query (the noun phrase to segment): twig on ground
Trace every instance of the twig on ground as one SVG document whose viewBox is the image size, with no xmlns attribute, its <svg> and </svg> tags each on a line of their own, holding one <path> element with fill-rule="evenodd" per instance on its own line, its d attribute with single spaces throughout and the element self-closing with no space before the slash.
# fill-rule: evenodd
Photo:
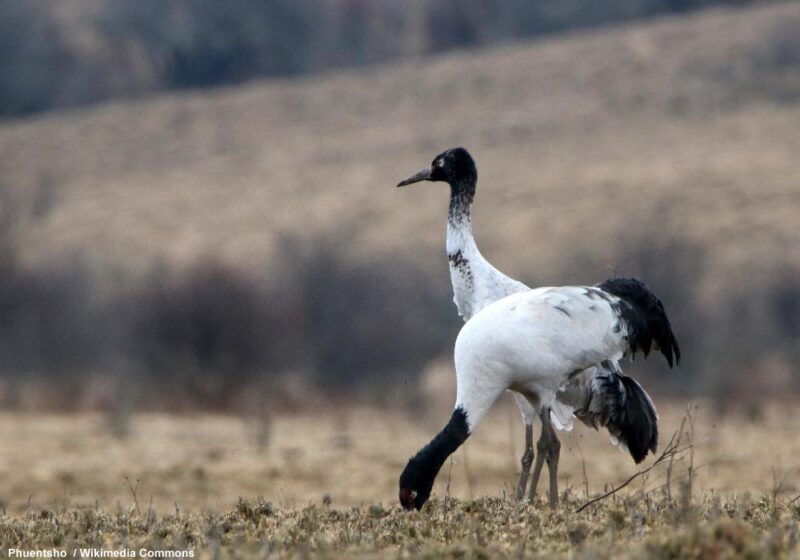
<svg viewBox="0 0 800 560">
<path fill-rule="evenodd" d="M 153 497 L 151 493 L 149 504 L 147 515 L 147 519 L 146 524 L 149 529 L 151 522 L 151 518 L 153 511 Z"/>
<path fill-rule="evenodd" d="M 672 497 L 671 487 L 672 477 L 672 473 L 674 462 L 674 456 L 671 456 L 668 463 L 666 475 L 666 490 L 668 499 L 671 503 Z M 681 425 L 678 431 L 678 436 L 676 444 L 680 444 L 686 420 L 685 415 L 681 421 Z"/>
<path fill-rule="evenodd" d="M 127 475 L 125 475 L 124 478 L 128 486 L 133 498 L 137 514 L 140 515 L 140 510 L 137 496 L 137 492 L 139 485 L 140 481 L 141 480 L 137 479 L 135 488 Z"/>
<path fill-rule="evenodd" d="M 467 452 L 467 446 L 462 447 L 462 452 L 464 468 L 467 481 L 468 493 L 470 499 L 474 498 L 474 487 L 475 483 L 473 474 L 470 468 Z"/>
<path fill-rule="evenodd" d="M 688 508 L 691 504 L 694 484 L 694 449 L 693 445 L 695 440 L 695 429 L 694 420 L 692 413 L 691 405 L 687 405 L 686 414 L 685 418 L 688 420 L 689 428 L 688 436 L 689 450 L 688 480 L 683 499 L 683 504 L 684 508 Z"/>
<path fill-rule="evenodd" d="M 772 473 L 773 483 L 771 491 L 772 506 L 773 516 L 777 519 L 779 509 L 778 504 L 778 499 L 783 490 L 784 485 L 789 475 L 790 470 L 786 472 L 782 478 L 778 482 L 776 472 L 774 467 L 772 467 Z M 792 505 L 790 501 L 788 505 Z"/>
<path fill-rule="evenodd" d="M 66 512 L 67 510 L 69 501 L 68 490 L 67 486 L 65 484 L 64 490 L 64 494 L 62 504 L 62 512 Z"/>
<path fill-rule="evenodd" d="M 691 444 L 681 448 L 678 445 L 677 436 L 675 432 L 664 450 L 654 463 L 645 469 L 638 471 L 620 485 L 605 493 L 586 502 L 577 509 L 575 513 L 579 513 L 588 507 L 615 494 L 638 478 L 646 474 L 659 465 L 692 448 Z"/>
<path fill-rule="evenodd" d="M 582 480 L 585 498 L 587 500 L 589 500 L 589 485 L 585 458 L 582 452 L 582 449 L 579 442 L 577 437 L 575 437 L 574 440 L 581 462 L 581 468 Z"/>
<path fill-rule="evenodd" d="M 716 465 L 716 461 L 709 461 L 694 467 L 694 472 L 700 471 L 702 469 L 712 465 Z M 651 493 L 665 488 L 666 483 L 662 483 L 664 484 L 657 485 L 644 490 L 645 494 Z M 678 481 L 683 481 L 687 479 L 689 475 L 688 472 L 681 475 L 677 476 L 672 479 L 673 482 Z"/>
<path fill-rule="evenodd" d="M 451 481 L 452 471 L 454 460 L 452 455 L 450 456 L 446 490 L 445 494 L 444 505 L 445 511 L 447 511 L 450 500 L 450 495 Z"/>
</svg>

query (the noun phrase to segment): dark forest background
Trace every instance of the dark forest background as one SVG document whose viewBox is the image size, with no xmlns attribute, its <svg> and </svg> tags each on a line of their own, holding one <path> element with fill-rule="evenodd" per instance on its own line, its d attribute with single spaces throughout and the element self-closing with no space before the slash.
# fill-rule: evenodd
<svg viewBox="0 0 800 560">
<path fill-rule="evenodd" d="M 157 91 L 226 85 L 264 76 L 291 76 L 380 63 L 400 58 L 418 57 L 453 49 L 470 48 L 672 13 L 680 13 L 715 5 L 744 5 L 753 0 L 503 0 L 170 0 L 1 0 L 0 9 L 0 115 L 19 115 L 56 108 L 89 104 L 108 99 L 143 95 Z"/>
</svg>

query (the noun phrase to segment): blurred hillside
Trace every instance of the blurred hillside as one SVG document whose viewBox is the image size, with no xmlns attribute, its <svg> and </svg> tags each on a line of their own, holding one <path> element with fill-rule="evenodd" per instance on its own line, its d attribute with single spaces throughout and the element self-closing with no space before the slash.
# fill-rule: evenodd
<svg viewBox="0 0 800 560">
<path fill-rule="evenodd" d="M 430 183 L 399 191 L 393 185 L 449 146 L 464 145 L 475 155 L 481 175 L 474 218 L 478 242 L 492 263 L 530 284 L 594 283 L 616 273 L 639 274 L 663 297 L 687 356 L 683 369 L 667 375 L 659 362 L 644 378 L 646 386 L 675 391 L 695 389 L 732 401 L 796 389 L 800 380 L 795 364 L 800 336 L 800 39 L 800 3 L 721 9 L 530 43 L 463 52 L 386 67 L 319 77 L 255 82 L 234 88 L 175 94 L 13 121 L 0 125 L 0 186 L 3 190 L 0 329 L 3 369 L 14 374 L 4 392 L 7 404 L 26 402 L 18 387 L 43 380 L 69 386 L 52 397 L 85 404 L 86 378 L 108 380 L 105 399 L 134 392 L 162 397 L 181 390 L 182 401 L 224 406 L 255 395 L 305 394 L 292 383 L 302 378 L 335 392 L 367 385 L 385 397 L 415 388 L 414 380 L 430 360 L 449 353 L 458 328 L 443 251 L 448 188 Z"/>
<path fill-rule="evenodd" d="M 128 1 L 124 0 L 27 0 L 23 2 L 7 0 L 0 3 L 0 115 L 17 115 L 60 107 L 92 103 L 111 98 L 138 96 L 156 91 L 230 84 L 261 76 L 288 76 L 347 66 L 362 66 L 402 57 L 415 57 L 455 48 L 473 47 L 571 29 L 600 25 L 721 4 L 745 4 L 748 0 L 608 0 L 599 4 L 590 0 L 541 0 L 535 3 L 516 0 L 415 0 L 403 3 L 392 0 L 227 0 Z"/>
</svg>

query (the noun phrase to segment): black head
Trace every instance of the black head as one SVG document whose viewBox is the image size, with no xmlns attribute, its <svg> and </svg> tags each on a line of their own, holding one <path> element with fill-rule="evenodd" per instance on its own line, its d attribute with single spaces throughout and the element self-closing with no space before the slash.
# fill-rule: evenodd
<svg viewBox="0 0 800 560">
<path fill-rule="evenodd" d="M 469 437 L 469 428 L 466 414 L 463 408 L 459 406 L 454 410 L 449 422 L 434 438 L 413 457 L 408 462 L 400 477 L 399 484 L 399 499 L 405 509 L 420 509 L 430 496 L 434 481 L 445 460 Z"/>
<path fill-rule="evenodd" d="M 409 461 L 400 478 L 399 485 L 399 499 L 404 509 L 409 510 L 415 509 L 420 510 L 430 496 L 436 472 L 431 476 L 430 469 L 425 466 L 416 456 Z"/>
<path fill-rule="evenodd" d="M 473 159 L 466 149 L 458 147 L 447 150 L 436 156 L 433 160 L 430 167 L 425 168 L 414 175 L 397 184 L 398 188 L 404 186 L 422 181 L 442 181 L 450 184 L 454 192 L 463 190 L 467 194 L 474 195 L 475 185 L 477 178 L 477 170 Z"/>
</svg>

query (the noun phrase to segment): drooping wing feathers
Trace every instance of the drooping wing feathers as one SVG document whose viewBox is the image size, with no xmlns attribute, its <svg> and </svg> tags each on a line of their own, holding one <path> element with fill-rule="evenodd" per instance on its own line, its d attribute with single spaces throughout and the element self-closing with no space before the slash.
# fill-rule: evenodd
<svg viewBox="0 0 800 560">
<path fill-rule="evenodd" d="M 574 411 L 575 416 L 588 425 L 595 428 L 606 427 L 611 435 L 624 445 L 637 464 L 644 460 L 649 451 L 655 453 L 658 441 L 658 414 L 650 398 L 637 382 L 624 374 L 616 367 L 608 366 L 597 369 L 591 380 L 590 393 L 584 407 Z"/>
<path fill-rule="evenodd" d="M 634 278 L 618 277 L 609 279 L 597 285 L 597 288 L 617 297 L 623 301 L 625 305 L 620 305 L 620 314 L 628 326 L 628 338 L 632 353 L 642 351 L 647 357 L 655 341 L 657 348 L 665 357 L 670 367 L 679 362 L 681 357 L 679 345 L 672 331 L 670 322 L 667 316 L 662 303 L 649 289 L 644 283 Z"/>
</svg>

